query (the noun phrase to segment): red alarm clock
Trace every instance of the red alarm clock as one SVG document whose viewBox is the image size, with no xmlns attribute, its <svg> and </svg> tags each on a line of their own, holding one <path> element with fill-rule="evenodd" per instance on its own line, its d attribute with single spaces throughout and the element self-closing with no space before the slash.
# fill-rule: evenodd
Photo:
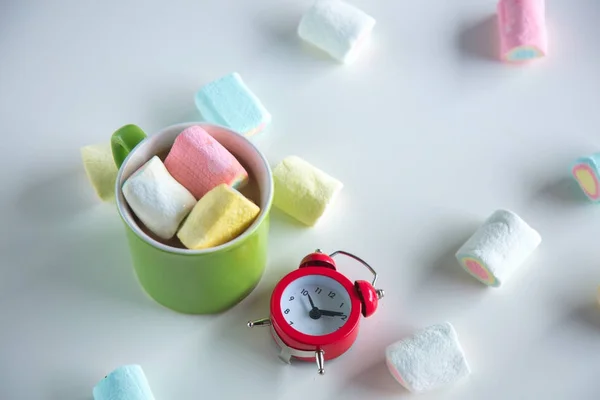
<svg viewBox="0 0 600 400">
<path fill-rule="evenodd" d="M 342 355 L 351 347 L 357 338 L 361 316 L 369 317 L 376 311 L 379 300 L 385 295 L 383 290 L 374 288 L 377 278 L 375 270 L 360 258 L 341 250 L 328 255 L 318 250 L 308 255 L 301 262 L 299 268 L 286 275 L 274 288 L 270 304 L 270 317 L 248 322 L 248 327 L 261 326 L 270 326 L 272 335 L 281 350 L 279 357 L 288 364 L 293 358 L 305 361 L 316 361 L 319 374 L 324 374 L 324 362 Z M 337 270 L 333 257 L 340 254 L 353 258 L 370 270 L 374 277 L 371 283 L 363 280 L 352 282 Z"/>
</svg>

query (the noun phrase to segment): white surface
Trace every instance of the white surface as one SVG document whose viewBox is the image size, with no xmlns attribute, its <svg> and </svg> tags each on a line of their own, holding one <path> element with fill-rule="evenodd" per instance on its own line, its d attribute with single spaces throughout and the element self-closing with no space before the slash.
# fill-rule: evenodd
<svg viewBox="0 0 600 400">
<path fill-rule="evenodd" d="M 0 399 L 90 399 L 92 388 L 107 372 L 124 363 L 141 363 L 157 399 L 400 399 L 413 397 L 392 379 L 384 364 L 384 347 L 416 329 L 447 320 L 455 326 L 473 372 L 465 384 L 448 391 L 424 395 L 420 399 L 466 400 L 545 399 L 597 399 L 599 390 L 600 313 L 595 304 L 596 285 L 600 282 L 600 207 L 586 202 L 567 173 L 573 159 L 600 149 L 599 4 L 597 0 L 547 1 L 551 51 L 548 58 L 527 68 L 507 67 L 488 58 L 493 0 L 353 1 L 378 21 L 369 45 L 354 65 L 343 66 L 305 47 L 296 35 L 297 22 L 311 1 L 56 1 L 4 1 L 0 6 L 0 131 L 3 135 L 0 266 Z M 272 128 L 254 139 L 273 163 L 294 152 L 346 183 L 334 209 L 318 228 L 309 229 L 273 213 L 269 268 L 259 287 L 242 303 L 222 316 L 180 316 L 153 303 L 140 289 L 132 270 L 122 225 L 112 205 L 98 204 L 85 177 L 78 148 L 107 138 L 117 127 L 134 122 L 151 133 L 171 124 L 198 118 L 193 95 L 204 82 L 236 69 L 273 115 Z M 317 376 L 316 364 L 281 364 L 267 329 L 246 329 L 246 320 L 267 316 L 269 290 L 316 246 L 331 251 L 341 247 L 367 259 L 380 273 L 379 286 L 387 292 L 377 313 L 363 322 L 355 347 L 341 358 L 326 364 L 326 376 Z M 544 239 L 531 265 L 515 274 L 504 288 L 486 289 L 463 271 L 452 255 L 494 209 L 511 208 L 538 230 Z M 355 278 L 369 278 L 348 266 L 345 270 Z"/>
</svg>

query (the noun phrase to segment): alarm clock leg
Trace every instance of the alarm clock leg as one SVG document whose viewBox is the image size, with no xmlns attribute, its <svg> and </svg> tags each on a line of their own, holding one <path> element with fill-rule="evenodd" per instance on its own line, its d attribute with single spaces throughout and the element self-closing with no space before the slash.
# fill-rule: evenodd
<svg viewBox="0 0 600 400">
<path fill-rule="evenodd" d="M 288 348 L 284 347 L 280 349 L 280 352 L 278 356 L 280 360 L 281 360 L 287 364 L 291 364 L 291 357 L 292 357 L 291 353 Z"/>
<path fill-rule="evenodd" d="M 318 350 L 315 352 L 315 356 L 319 374 L 322 375 L 325 373 L 324 366 L 324 351 L 322 350 Z"/>
<path fill-rule="evenodd" d="M 247 326 L 250 328 L 257 326 L 260 327 L 265 326 L 269 326 L 271 325 L 271 321 L 270 318 L 265 318 L 261 319 L 252 321 L 248 321 Z"/>
</svg>

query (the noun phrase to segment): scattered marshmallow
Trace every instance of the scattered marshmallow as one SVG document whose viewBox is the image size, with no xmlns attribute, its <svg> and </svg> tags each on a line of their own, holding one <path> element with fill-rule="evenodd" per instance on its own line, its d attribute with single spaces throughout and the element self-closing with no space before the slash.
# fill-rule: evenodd
<svg viewBox="0 0 600 400">
<path fill-rule="evenodd" d="M 236 188 L 240 188 L 247 183 L 248 173 L 235 157 L 224 147 L 200 126 L 192 126 L 179 133 L 170 151 L 165 160 L 165 166 L 171 175 L 194 195 L 196 199 L 200 199 L 209 191 L 220 184 L 225 183 Z"/>
<path fill-rule="evenodd" d="M 124 197 L 134 213 L 147 228 L 162 239 L 169 239 L 174 236 L 180 224 L 185 217 L 193 208 L 196 203 L 194 196 L 182 185 L 171 176 L 158 156 L 154 156 L 128 178 L 123 185 L 122 189 Z"/>
<path fill-rule="evenodd" d="M 586 157 L 582 157 L 578 159 L 572 169 L 572 174 L 582 190 L 591 201 L 600 203 L 600 152 Z"/>
<path fill-rule="evenodd" d="M 348 64 L 354 62 L 358 56 L 359 50 L 372 31 L 376 23 L 375 19 L 356 7 L 339 0 L 318 0 L 304 14 L 298 27 L 298 35 L 304 40 L 320 48 L 342 63 Z"/>
<path fill-rule="evenodd" d="M 326 212 L 334 202 L 343 187 L 342 183 L 304 160 L 296 156 L 288 156 L 273 169 L 274 187 L 274 195 L 273 204 L 278 208 L 299 221 L 309 226 L 315 225 Z"/>
<path fill-rule="evenodd" d="M 86 174 L 98 197 L 103 201 L 109 201 L 114 199 L 115 195 L 115 184 L 118 171 L 113 158 L 110 141 L 105 143 L 89 145 L 81 148 L 81 156 Z"/>
<path fill-rule="evenodd" d="M 500 32 L 500 43 L 501 57 L 504 61 L 513 62 L 525 62 L 537 58 L 543 57 L 547 54 L 548 42 L 545 15 L 545 0 L 500 0 L 497 7 L 498 20 L 498 24 Z"/>
<path fill-rule="evenodd" d="M 121 366 L 111 372 L 93 388 L 93 400 L 155 400 L 146 377 L 141 366 L 133 364 Z"/>
<path fill-rule="evenodd" d="M 408 390 L 415 393 L 421 393 L 449 387 L 469 376 L 471 372 L 454 328 L 450 323 L 446 322 L 441 324 L 434 325 L 418 331 L 411 336 L 390 345 L 386 348 L 386 364 L 393 377 Z"/>
<path fill-rule="evenodd" d="M 500 287 L 513 273 L 534 251 L 542 241 L 540 234 L 513 212 L 505 210 L 497 210 L 489 217 L 456 253 L 456 257 L 465 270 L 479 281 L 489 286 Z"/>
<path fill-rule="evenodd" d="M 198 109 L 206 121 L 227 127 L 244 136 L 251 136 L 261 131 L 271 123 L 272 117 L 256 95 L 246 85 L 238 73 L 234 72 L 209 83 L 202 87 L 195 96 L 195 102 Z"/>
<path fill-rule="evenodd" d="M 234 239 L 245 231 L 252 223 L 261 211 L 259 207 L 236 190 L 225 184 L 221 184 L 215 187 L 199 200 L 176 235 L 188 249 L 198 250 L 218 246 Z"/>
</svg>

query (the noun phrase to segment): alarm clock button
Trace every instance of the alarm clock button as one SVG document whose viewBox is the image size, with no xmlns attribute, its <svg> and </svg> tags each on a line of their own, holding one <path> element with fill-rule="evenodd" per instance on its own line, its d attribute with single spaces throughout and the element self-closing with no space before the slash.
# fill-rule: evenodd
<svg viewBox="0 0 600 400">
<path fill-rule="evenodd" d="M 336 270 L 335 263 L 333 259 L 329 255 L 319 252 L 321 251 L 317 251 L 304 257 L 301 262 L 299 268 L 310 267 L 323 267 L 331 269 Z"/>
<path fill-rule="evenodd" d="M 379 295 L 380 291 L 376 290 L 369 282 L 363 280 L 359 280 L 355 282 L 355 286 L 362 305 L 362 313 L 364 317 L 368 317 L 372 315 L 376 310 L 378 305 Z"/>
</svg>

